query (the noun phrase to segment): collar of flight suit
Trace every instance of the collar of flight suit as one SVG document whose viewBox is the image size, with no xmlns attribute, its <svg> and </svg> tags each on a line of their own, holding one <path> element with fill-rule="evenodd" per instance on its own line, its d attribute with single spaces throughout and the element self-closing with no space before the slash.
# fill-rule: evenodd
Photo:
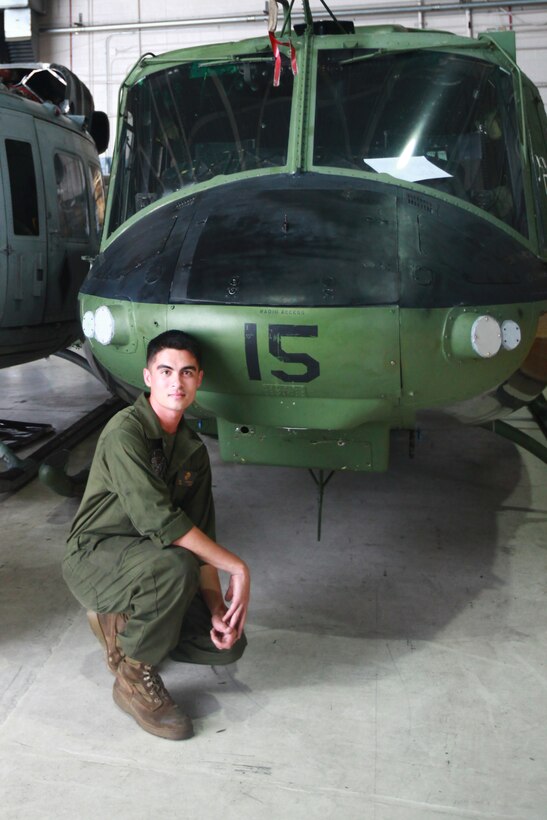
<svg viewBox="0 0 547 820">
<path fill-rule="evenodd" d="M 133 406 L 138 417 L 143 427 L 144 433 L 149 440 L 165 439 L 174 434 L 168 434 L 162 427 L 158 417 L 150 405 L 148 398 L 149 394 L 143 393 L 138 397 Z M 178 438 L 181 434 L 193 451 L 204 444 L 201 440 L 188 426 L 183 416 L 175 434 Z"/>
</svg>

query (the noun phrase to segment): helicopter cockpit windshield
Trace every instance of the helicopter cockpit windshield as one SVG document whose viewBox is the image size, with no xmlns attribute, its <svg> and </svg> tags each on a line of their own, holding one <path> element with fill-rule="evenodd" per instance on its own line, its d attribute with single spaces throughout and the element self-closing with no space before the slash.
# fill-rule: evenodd
<svg viewBox="0 0 547 820">
<path fill-rule="evenodd" d="M 511 75 L 495 64 L 471 57 L 431 51 L 377 53 L 320 50 L 318 64 L 314 157 L 314 166 L 329 166 L 381 173 L 443 191 L 487 211 L 524 235 L 528 236 L 516 109 Z"/>
<path fill-rule="evenodd" d="M 278 88 L 272 85 L 272 60 L 270 54 L 219 60 L 197 61 L 173 66 L 146 76 L 129 90 L 124 115 L 119 166 L 116 173 L 115 191 L 109 233 L 143 207 L 192 183 L 205 182 L 213 177 L 285 165 L 287 161 L 293 81 L 290 66 L 284 66 L 283 82 Z"/>
</svg>

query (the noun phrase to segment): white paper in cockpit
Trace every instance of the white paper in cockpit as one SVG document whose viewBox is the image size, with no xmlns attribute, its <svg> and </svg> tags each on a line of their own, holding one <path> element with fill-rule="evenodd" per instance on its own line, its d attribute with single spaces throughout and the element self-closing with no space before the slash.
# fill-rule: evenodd
<svg viewBox="0 0 547 820">
<path fill-rule="evenodd" d="M 416 182 L 433 179 L 448 178 L 452 175 L 438 167 L 424 156 L 412 156 L 401 161 L 401 157 L 375 158 L 365 158 L 363 162 L 371 167 L 378 173 L 385 173 L 402 180 L 410 182 Z"/>
</svg>

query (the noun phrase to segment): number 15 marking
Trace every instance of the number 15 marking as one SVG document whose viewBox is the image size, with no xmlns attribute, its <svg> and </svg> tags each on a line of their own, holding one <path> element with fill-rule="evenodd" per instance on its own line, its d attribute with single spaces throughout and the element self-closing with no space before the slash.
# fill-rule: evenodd
<svg viewBox="0 0 547 820">
<path fill-rule="evenodd" d="M 294 374 L 288 373 L 283 370 L 271 370 L 272 375 L 284 382 L 305 383 L 312 381 L 320 375 L 320 365 L 318 361 L 306 353 L 291 353 L 284 350 L 282 346 L 282 337 L 289 337 L 305 338 L 318 336 L 318 327 L 314 325 L 292 325 L 270 324 L 268 327 L 269 353 L 281 362 L 301 364 L 306 368 L 304 373 Z M 246 323 L 244 336 L 245 342 L 245 352 L 248 375 L 251 380 L 262 380 L 258 354 L 257 331 L 257 323 Z"/>
</svg>

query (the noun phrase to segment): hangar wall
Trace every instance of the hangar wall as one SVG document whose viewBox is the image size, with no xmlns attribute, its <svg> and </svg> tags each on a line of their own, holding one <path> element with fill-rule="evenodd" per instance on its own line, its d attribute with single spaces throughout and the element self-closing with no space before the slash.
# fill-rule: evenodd
<svg viewBox="0 0 547 820">
<path fill-rule="evenodd" d="M 99 0 L 48 0 L 46 14 L 40 16 L 39 59 L 45 62 L 58 62 L 71 68 L 92 90 L 97 108 L 107 112 L 111 121 L 111 134 L 115 133 L 118 90 L 124 77 L 142 53 L 149 52 L 157 53 L 186 46 L 234 40 L 266 34 L 267 26 L 263 0 L 185 0 L 183 6 L 179 0 L 131 0 L 122 4 Z M 547 3 L 538 4 L 530 0 L 518 0 L 522 5 L 500 7 L 492 0 L 487 3 L 477 0 L 479 7 L 470 9 L 471 0 L 465 0 L 461 8 L 453 8 L 459 4 L 448 0 L 429 9 L 418 0 L 331 0 L 331 8 L 338 16 L 352 18 L 359 25 L 395 23 L 410 27 L 447 30 L 462 35 L 476 35 L 489 29 L 516 31 L 517 57 L 522 69 L 537 85 L 547 106 Z M 312 8 L 319 10 L 322 5 L 316 0 L 312 0 Z M 302 5 L 296 0 L 295 11 Z"/>
</svg>

